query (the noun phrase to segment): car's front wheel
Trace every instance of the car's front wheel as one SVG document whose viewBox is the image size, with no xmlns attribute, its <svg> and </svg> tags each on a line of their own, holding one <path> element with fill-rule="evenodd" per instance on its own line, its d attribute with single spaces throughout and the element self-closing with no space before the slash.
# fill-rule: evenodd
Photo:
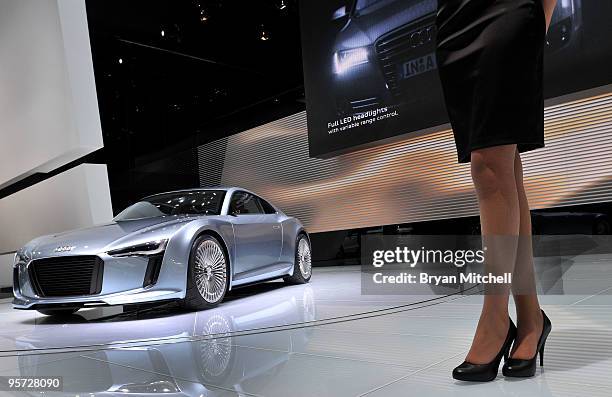
<svg viewBox="0 0 612 397">
<path fill-rule="evenodd" d="M 221 242 L 216 238 L 210 235 L 204 235 L 197 238 L 192 247 L 190 255 L 187 279 L 187 287 L 185 297 L 180 304 L 185 308 L 191 310 L 200 310 L 214 307 L 222 301 L 228 289 L 229 277 L 229 265 L 227 256 L 224 248 Z"/>
<path fill-rule="evenodd" d="M 299 234 L 296 243 L 295 257 L 293 275 L 285 277 L 284 281 L 291 284 L 301 284 L 308 283 L 312 274 L 312 264 L 310 243 L 305 234 Z"/>
</svg>

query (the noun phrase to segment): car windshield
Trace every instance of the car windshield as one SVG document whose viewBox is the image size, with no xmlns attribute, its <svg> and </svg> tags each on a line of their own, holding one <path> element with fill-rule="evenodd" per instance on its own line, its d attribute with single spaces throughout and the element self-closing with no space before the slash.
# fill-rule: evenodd
<svg viewBox="0 0 612 397">
<path fill-rule="evenodd" d="M 145 198 L 127 208 L 114 218 L 115 221 L 120 221 L 176 215 L 219 215 L 225 194 L 223 190 L 203 190 L 199 191 L 189 191 L 159 194 Z"/>
</svg>

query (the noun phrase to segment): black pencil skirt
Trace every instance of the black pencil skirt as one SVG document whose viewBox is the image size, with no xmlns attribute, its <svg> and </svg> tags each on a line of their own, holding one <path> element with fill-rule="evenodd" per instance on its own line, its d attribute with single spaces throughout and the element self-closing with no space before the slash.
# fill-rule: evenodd
<svg viewBox="0 0 612 397">
<path fill-rule="evenodd" d="M 543 93 L 543 53 L 546 27 L 545 16 L 541 0 L 438 0 L 438 9 L 436 17 L 437 35 L 436 56 L 448 114 L 453 130 L 459 163 L 469 162 L 472 150 L 501 145 L 516 144 L 520 153 L 544 146 Z"/>
</svg>

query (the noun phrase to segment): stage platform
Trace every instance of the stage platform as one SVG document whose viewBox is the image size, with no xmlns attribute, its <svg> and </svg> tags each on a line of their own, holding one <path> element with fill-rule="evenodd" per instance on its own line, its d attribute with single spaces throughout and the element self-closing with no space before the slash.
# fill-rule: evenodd
<svg viewBox="0 0 612 397">
<path fill-rule="evenodd" d="M 538 369 L 536 377 L 522 380 L 508 380 L 499 375 L 495 381 L 482 384 L 460 383 L 451 378 L 451 369 L 462 361 L 469 347 L 483 298 L 473 289 L 462 294 L 446 296 L 425 295 L 367 296 L 361 294 L 359 266 L 315 268 L 311 284 L 288 286 L 279 281 L 233 290 L 225 302 L 215 309 L 190 313 L 177 311 L 172 305 L 125 311 L 119 307 L 88 309 L 66 319 L 58 320 L 30 311 L 12 310 L 9 298 L 0 301 L 3 325 L 0 331 L 0 376 L 63 376 L 63 395 L 150 395 L 154 394 L 196 396 L 405 396 L 418 395 L 489 396 L 493 395 L 530 396 L 608 396 L 612 385 L 612 288 L 612 257 L 589 255 L 560 276 L 565 288 L 592 280 L 597 283 L 599 292 L 587 294 L 544 295 L 541 302 L 553 323 L 553 330 L 547 344 L 544 370 Z"/>
</svg>

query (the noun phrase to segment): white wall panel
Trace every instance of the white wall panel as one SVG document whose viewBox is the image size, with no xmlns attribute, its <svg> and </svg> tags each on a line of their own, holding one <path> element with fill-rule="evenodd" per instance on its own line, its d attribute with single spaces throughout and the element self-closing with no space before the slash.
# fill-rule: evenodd
<svg viewBox="0 0 612 397">
<path fill-rule="evenodd" d="M 0 189 L 35 172 L 47 172 L 96 150 L 103 146 L 84 0 L 0 0 Z"/>
<path fill-rule="evenodd" d="M 12 267 L 14 258 L 14 254 L 0 254 L 0 288 L 9 288 L 12 284 Z"/>
<path fill-rule="evenodd" d="M 113 218 L 106 165 L 96 164 L 83 164 L 4 198 L 0 199 L 0 254 L 7 254 L 14 251 L 32 239 L 38 236 L 104 223 Z M 0 274 L 0 287 L 10 284 L 10 278 L 6 280 L 5 269 L 1 269 Z"/>
</svg>

